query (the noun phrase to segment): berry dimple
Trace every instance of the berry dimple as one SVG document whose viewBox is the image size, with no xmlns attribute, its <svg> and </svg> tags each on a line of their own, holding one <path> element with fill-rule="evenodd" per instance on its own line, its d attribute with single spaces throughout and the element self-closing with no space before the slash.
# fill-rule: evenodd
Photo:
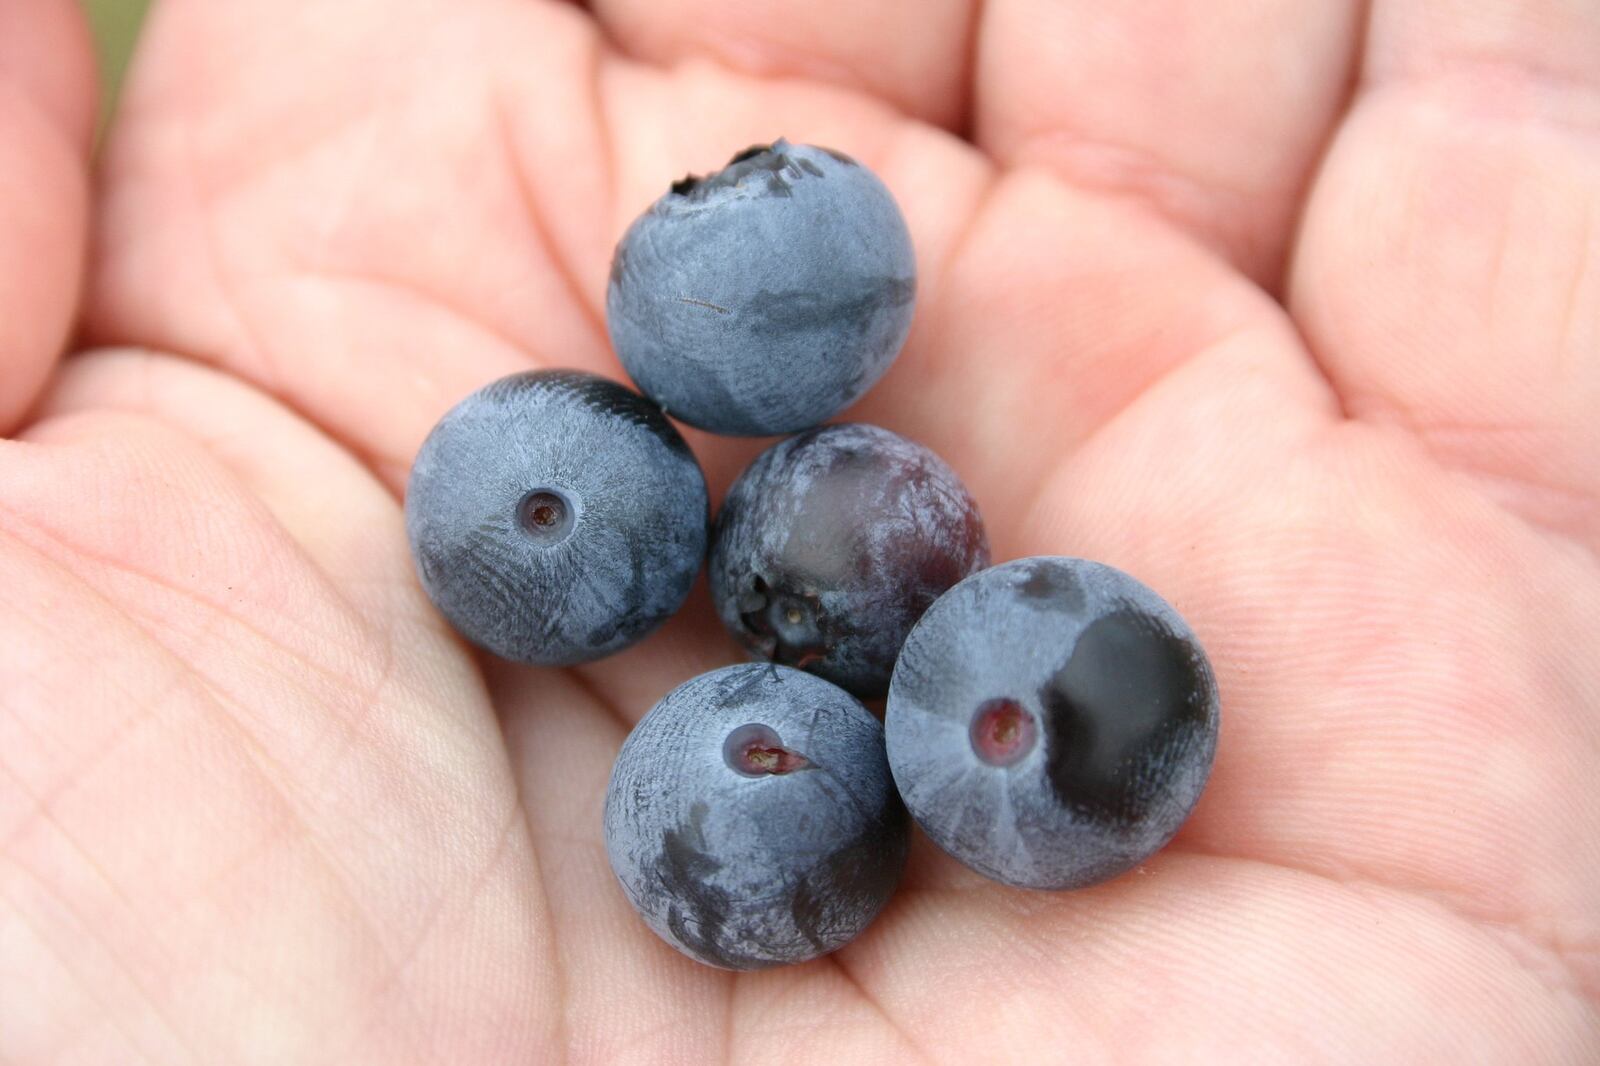
<svg viewBox="0 0 1600 1066">
<path fill-rule="evenodd" d="M 519 504 L 517 519 L 523 530 L 536 542 L 546 544 L 559 542 L 571 531 L 574 521 L 571 505 L 561 494 L 546 490 L 536 490 L 526 495 Z"/>
<path fill-rule="evenodd" d="M 972 748 L 982 762 L 995 767 L 1007 767 L 1021 760 L 1033 749 L 1037 730 L 1032 714 L 1018 702 L 1010 699 L 993 699 L 981 704 L 972 718 L 970 733 Z"/>
</svg>

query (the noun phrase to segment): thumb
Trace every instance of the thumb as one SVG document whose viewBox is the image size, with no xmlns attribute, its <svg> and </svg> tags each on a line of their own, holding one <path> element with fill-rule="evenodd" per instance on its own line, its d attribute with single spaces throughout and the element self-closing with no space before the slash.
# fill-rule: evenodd
<svg viewBox="0 0 1600 1066">
<path fill-rule="evenodd" d="M 94 80 L 88 33 L 78 6 L 70 0 L 0 0 L 0 433 L 11 429 L 38 391 L 65 342 L 76 305 L 83 260 L 88 213 L 88 152 L 94 116 Z"/>
</svg>

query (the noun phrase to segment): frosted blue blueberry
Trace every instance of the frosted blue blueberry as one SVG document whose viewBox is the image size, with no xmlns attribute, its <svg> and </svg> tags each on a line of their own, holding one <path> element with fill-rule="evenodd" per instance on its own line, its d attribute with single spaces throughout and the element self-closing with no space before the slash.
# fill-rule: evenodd
<svg viewBox="0 0 1600 1066">
<path fill-rule="evenodd" d="M 632 224 L 615 251 L 607 297 L 607 320 L 614 349 L 636 384 L 676 418 L 714 432 L 736 435 L 784 434 L 820 424 L 855 401 L 883 375 L 901 349 L 910 327 L 915 294 L 915 265 L 909 233 L 889 190 L 869 170 L 838 151 L 780 141 L 740 152 L 718 174 L 682 180 Z"/>
<path fill-rule="evenodd" d="M 825 426 L 779 442 L 760 455 L 732 485 L 714 526 L 709 566 L 712 597 L 724 625 L 756 656 L 811 671 L 865 699 L 884 696 L 902 641 L 923 612 L 945 590 L 989 562 L 988 544 L 977 506 L 954 472 L 930 450 L 884 429 L 863 424 Z"/>
<path fill-rule="evenodd" d="M 1212 670 L 1192 631 L 1172 607 L 1146 586 L 1117 569 L 1080 559 L 1045 557 L 1014 561 L 974 575 L 952 588 L 925 613 L 904 644 L 887 701 L 886 742 L 893 775 L 912 816 L 941 848 L 982 874 L 1013 885 L 1047 889 L 1079 888 L 1114 877 L 1146 859 L 1169 841 L 1194 807 L 1206 782 L 1215 752 L 1220 708 Z"/>
<path fill-rule="evenodd" d="M 476 391 L 447 413 L 430 433 L 415 460 L 405 499 L 406 526 L 418 572 L 427 594 L 462 636 L 506 659 L 541 665 L 571 665 L 611 654 L 641 639 L 678 609 L 688 594 L 706 547 L 709 507 L 703 473 L 681 436 L 655 406 L 622 385 L 577 371 L 553 370 L 512 375 Z"/>
<path fill-rule="evenodd" d="M 603 828 L 609 860 L 629 900 L 655 932 L 687 955 L 712 966 L 747 971 L 808 960 L 837 949 L 861 933 L 886 904 L 898 882 L 909 846 L 910 823 L 889 775 L 879 722 L 846 692 L 812 675 L 767 664 L 744 664 L 704 673 L 673 690 L 638 723 L 621 748 L 609 783 Z"/>
</svg>

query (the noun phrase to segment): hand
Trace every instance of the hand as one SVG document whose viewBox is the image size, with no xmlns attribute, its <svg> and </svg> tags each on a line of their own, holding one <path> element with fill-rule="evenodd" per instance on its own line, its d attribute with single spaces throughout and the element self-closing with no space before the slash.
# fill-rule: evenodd
<svg viewBox="0 0 1600 1066">
<path fill-rule="evenodd" d="M 1376 0 L 1260 0 L 1247 4 L 767 0 L 595 0 L 591 8 L 534 0 L 166 0 L 156 9 L 104 165 L 85 322 L 96 352 L 66 361 L 24 425 L 16 422 L 68 320 L 88 80 L 64 2 L 0 3 L 0 416 L 21 429 L 0 460 L 0 1060 L 27 1062 L 334 1063 L 1105 1061 L 1577 1062 L 1600 1051 L 1600 658 L 1600 15 L 1579 1 Z M 831 959 L 736 977 L 679 958 L 635 918 L 610 875 L 598 835 L 605 776 L 625 730 L 674 683 L 737 657 L 698 591 L 687 613 L 634 652 L 572 672 L 522 670 L 469 655 L 417 590 L 397 502 L 412 453 L 437 415 L 478 384 L 522 367 L 571 364 L 619 377 L 602 325 L 608 256 L 621 229 L 674 178 L 776 135 L 841 147 L 874 166 L 900 197 L 922 259 L 917 327 L 890 376 L 851 414 L 925 441 L 957 467 L 985 507 L 997 556 L 1084 554 L 1125 568 L 1170 597 L 1207 643 L 1225 699 L 1221 746 L 1209 793 L 1178 840 L 1138 872 L 1079 894 L 1027 893 L 982 881 L 919 840 L 900 895 L 867 935 Z M 758 445 L 691 437 L 719 491 Z"/>
</svg>

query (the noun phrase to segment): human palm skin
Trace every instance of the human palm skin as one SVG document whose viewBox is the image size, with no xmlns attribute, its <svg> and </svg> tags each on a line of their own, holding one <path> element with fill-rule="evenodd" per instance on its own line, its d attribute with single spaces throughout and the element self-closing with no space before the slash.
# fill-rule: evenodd
<svg viewBox="0 0 1600 1066">
<path fill-rule="evenodd" d="M 775 0 L 724 6 L 709 0 L 166 0 L 157 7 L 95 185 L 87 283 L 78 295 L 91 86 L 82 30 L 66 0 L 0 0 L 0 424 L 0 714 L 0 1061 L 23 1063 L 298 1063 L 1219 1061 L 1580 1062 L 1600 1053 L 1600 559 L 1600 9 L 1582 0 L 1253 0 L 1241 4 Z M 1133 874 L 1077 894 L 1029 893 L 982 881 L 918 839 L 902 890 L 868 934 L 830 959 L 750 976 L 699 968 L 651 936 L 613 885 L 599 837 L 604 780 L 626 728 L 677 681 L 737 657 L 697 590 L 686 613 L 633 652 L 571 672 L 520 669 L 472 655 L 432 612 L 409 569 L 398 500 L 410 458 L 434 419 L 476 385 L 513 370 L 566 364 L 618 376 L 601 315 L 611 243 L 668 180 L 777 135 L 844 148 L 878 170 L 901 200 L 921 257 L 918 318 L 904 356 L 853 416 L 925 441 L 955 466 L 983 503 L 997 556 L 1083 554 L 1126 568 L 1171 598 L 1207 644 L 1224 698 L 1223 732 L 1209 793 L 1175 843 Z M 757 445 L 692 436 L 719 492 Z M 77 314 L 84 354 L 51 364 Z"/>
</svg>

